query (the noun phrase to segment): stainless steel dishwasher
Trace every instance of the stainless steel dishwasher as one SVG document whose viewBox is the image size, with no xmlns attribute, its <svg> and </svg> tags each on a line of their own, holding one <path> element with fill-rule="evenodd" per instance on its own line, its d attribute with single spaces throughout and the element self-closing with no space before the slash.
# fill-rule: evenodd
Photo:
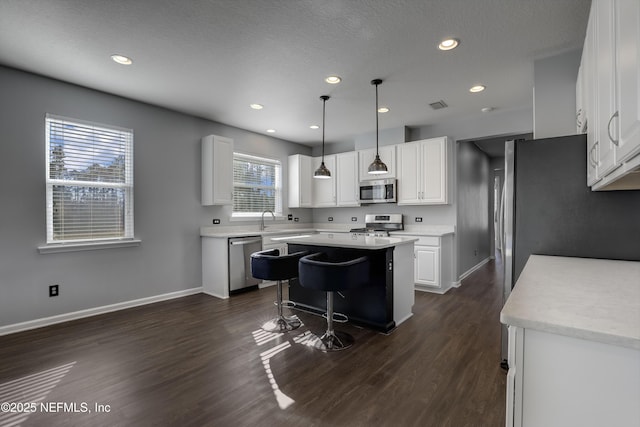
<svg viewBox="0 0 640 427">
<path fill-rule="evenodd" d="M 231 294 L 255 288 L 262 280 L 253 278 L 251 274 L 251 262 L 250 257 L 252 253 L 262 250 L 262 238 L 259 236 L 250 236 L 246 237 L 229 238 L 228 242 L 229 278 L 229 293 Z"/>
</svg>

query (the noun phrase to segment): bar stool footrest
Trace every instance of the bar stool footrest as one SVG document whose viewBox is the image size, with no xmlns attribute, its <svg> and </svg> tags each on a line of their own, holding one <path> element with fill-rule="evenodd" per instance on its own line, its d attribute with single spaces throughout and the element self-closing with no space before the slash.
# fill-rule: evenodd
<svg viewBox="0 0 640 427">
<path fill-rule="evenodd" d="M 333 312 L 333 322 L 340 323 L 346 323 L 349 321 L 348 316 L 342 313 L 337 312 Z M 326 312 L 322 314 L 322 318 L 327 319 L 327 314 Z"/>
<path fill-rule="evenodd" d="M 299 328 L 302 324 L 296 315 L 289 317 L 277 317 L 266 322 L 260 327 L 267 332 L 287 332 Z"/>
</svg>

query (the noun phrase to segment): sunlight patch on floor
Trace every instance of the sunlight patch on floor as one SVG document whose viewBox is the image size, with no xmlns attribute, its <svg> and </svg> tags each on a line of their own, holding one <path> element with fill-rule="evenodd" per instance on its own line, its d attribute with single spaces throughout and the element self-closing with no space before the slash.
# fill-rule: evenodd
<svg viewBox="0 0 640 427">
<path fill-rule="evenodd" d="M 70 363 L 53 368 L 0 384 L 0 401 L 3 405 L 3 409 L 0 412 L 0 427 L 9 427 L 18 426 L 22 423 L 30 416 L 32 412 L 39 412 L 30 405 L 35 405 L 38 409 L 40 404 L 54 387 L 61 381 L 76 363 L 75 361 Z"/>
</svg>

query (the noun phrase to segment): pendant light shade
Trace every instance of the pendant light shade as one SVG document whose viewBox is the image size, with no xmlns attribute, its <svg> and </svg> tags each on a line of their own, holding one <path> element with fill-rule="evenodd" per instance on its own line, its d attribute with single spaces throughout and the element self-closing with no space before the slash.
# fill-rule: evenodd
<svg viewBox="0 0 640 427">
<path fill-rule="evenodd" d="M 330 97 L 327 95 L 323 95 L 319 97 L 323 102 L 323 110 L 322 133 L 322 159 L 321 164 L 318 169 L 314 173 L 314 178 L 319 179 L 327 179 L 331 178 L 331 173 L 325 165 L 324 160 L 325 133 L 325 118 L 326 102 Z"/>
<path fill-rule="evenodd" d="M 382 83 L 382 79 L 375 79 L 371 81 L 371 85 L 375 85 L 376 89 L 376 104 L 375 108 L 376 116 L 376 156 L 373 162 L 369 165 L 368 170 L 368 174 L 373 174 L 375 175 L 388 173 L 388 169 L 386 165 L 380 158 L 379 154 L 378 115 L 378 85 Z"/>
</svg>

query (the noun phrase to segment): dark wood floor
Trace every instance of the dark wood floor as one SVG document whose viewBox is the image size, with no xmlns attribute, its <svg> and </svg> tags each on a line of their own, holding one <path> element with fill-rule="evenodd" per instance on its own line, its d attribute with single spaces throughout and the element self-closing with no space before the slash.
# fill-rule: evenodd
<svg viewBox="0 0 640 427">
<path fill-rule="evenodd" d="M 29 415 L 0 414 L 0 427 L 22 422 L 22 426 L 499 426 L 504 425 L 505 397 L 505 374 L 500 368 L 500 281 L 492 261 L 466 279 L 461 287 L 442 295 L 417 292 L 413 316 L 388 336 L 349 325 L 338 325 L 355 336 L 356 344 L 348 351 L 326 354 L 304 345 L 305 331 L 322 332 L 324 319 L 299 312 L 303 327 L 285 336 L 271 337 L 260 332 L 259 325 L 273 315 L 274 287 L 221 300 L 202 294 L 0 337 L 0 401 L 28 402 L 40 397 L 43 402 L 76 403 L 76 412 L 42 412 L 41 408 Z M 109 405 L 109 412 L 96 413 L 94 404 Z M 92 412 L 83 412 L 83 401 Z"/>
</svg>

